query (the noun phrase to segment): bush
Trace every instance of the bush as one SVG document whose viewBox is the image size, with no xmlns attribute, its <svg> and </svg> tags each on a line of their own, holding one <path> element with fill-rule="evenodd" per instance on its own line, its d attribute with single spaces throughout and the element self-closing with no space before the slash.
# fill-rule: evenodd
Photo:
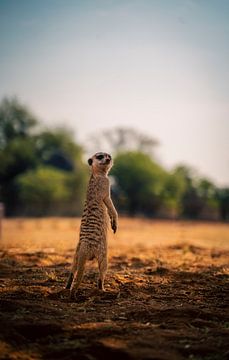
<svg viewBox="0 0 229 360">
<path fill-rule="evenodd" d="M 122 210 L 126 211 L 131 215 L 139 213 L 143 213 L 151 215 L 155 214 L 160 205 L 160 198 L 163 190 L 166 174 L 166 172 L 147 155 L 140 152 L 126 152 L 118 154 L 115 160 L 115 165 L 112 171 L 112 175 L 116 178 L 117 189 L 119 189 L 120 196 L 124 205 Z M 124 196 L 125 201 L 122 200 Z"/>
<path fill-rule="evenodd" d="M 60 210 L 62 204 L 66 203 L 71 197 L 71 188 L 66 185 L 70 179 L 70 175 L 63 171 L 50 167 L 46 167 L 42 166 L 34 170 L 31 170 L 17 177 L 16 182 L 19 189 L 19 198 L 28 216 L 30 211 L 30 215 L 44 215 L 50 213 L 56 213 L 58 209 Z"/>
</svg>

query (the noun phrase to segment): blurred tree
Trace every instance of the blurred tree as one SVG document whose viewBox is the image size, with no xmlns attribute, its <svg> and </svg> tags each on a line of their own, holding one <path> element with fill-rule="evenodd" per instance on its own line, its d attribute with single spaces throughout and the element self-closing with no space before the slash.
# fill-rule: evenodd
<svg viewBox="0 0 229 360">
<path fill-rule="evenodd" d="M 0 150 L 3 150 L 8 144 L 10 142 L 16 138 L 24 138 L 29 136 L 34 128 L 38 123 L 37 119 L 34 116 L 26 106 L 20 104 L 16 97 L 11 98 L 5 98 L 1 101 L 0 106 Z"/>
<path fill-rule="evenodd" d="M 202 202 L 197 192 L 196 186 L 197 176 L 196 172 L 191 168 L 185 165 L 180 165 L 176 167 L 175 168 L 173 172 L 173 173 L 181 179 L 182 179 L 184 186 L 183 184 L 184 190 L 181 199 L 181 216 L 194 219 L 194 218 L 198 218 L 200 212 L 202 208 Z"/>
<path fill-rule="evenodd" d="M 161 210 L 160 212 L 162 217 L 176 218 L 180 215 L 182 207 L 182 198 L 184 194 L 186 188 L 186 184 L 184 178 L 178 173 L 180 172 L 173 171 L 171 173 L 166 174 L 163 190 L 161 196 Z"/>
<path fill-rule="evenodd" d="M 4 150 L 0 151 L 0 176 L 1 192 L 0 196 L 6 207 L 6 214 L 8 215 L 12 213 L 18 201 L 18 189 L 15 185 L 14 180 L 17 175 L 22 173 L 37 166 L 38 160 L 36 157 L 36 153 L 35 149 L 34 144 L 29 138 L 23 139 L 19 137 L 18 139 L 16 138 L 7 144 Z"/>
<path fill-rule="evenodd" d="M 72 131 L 65 128 L 46 129 L 42 131 L 38 121 L 30 111 L 15 98 L 4 98 L 0 104 L 0 200 L 6 204 L 6 215 L 19 214 L 18 209 L 26 215 L 32 214 L 53 213 L 73 215 L 81 213 L 88 175 L 88 169 L 82 160 L 83 156 L 83 147 L 75 142 Z M 106 130 L 90 139 L 94 152 L 102 149 L 116 155 L 114 167 L 111 172 L 116 180 L 113 189 L 114 194 L 120 209 L 127 212 L 131 215 L 139 213 L 152 216 L 173 217 L 180 215 L 188 218 L 217 219 L 219 214 L 224 221 L 229 219 L 229 188 L 217 189 L 214 184 L 207 179 L 199 177 L 193 169 L 184 165 L 178 166 L 171 172 L 165 171 L 154 159 L 154 152 L 158 142 L 149 136 L 130 128 L 119 127 L 114 129 Z"/>
<path fill-rule="evenodd" d="M 206 219 L 217 220 L 219 217 L 219 202 L 216 195 L 216 187 L 212 182 L 205 178 L 201 178 L 194 169 L 184 165 L 180 165 L 182 166 L 177 166 L 174 170 L 174 174 L 181 178 L 183 182 L 182 188 L 181 205 L 181 215 L 187 218 L 198 219 Z"/>
<path fill-rule="evenodd" d="M 62 206 L 59 205 L 59 211 L 63 215 L 79 215 L 81 212 L 85 195 L 88 175 L 88 170 L 87 165 L 83 163 L 83 147 L 76 143 L 73 137 L 73 132 L 65 128 L 54 128 L 56 129 L 41 131 L 35 138 L 35 140 L 37 155 L 43 165 L 50 166 L 69 173 L 66 183 L 71 193 L 71 200 L 62 204 Z"/>
<path fill-rule="evenodd" d="M 219 202 L 219 207 L 221 219 L 224 221 L 228 221 L 229 219 L 229 188 L 223 188 L 221 189 L 217 189 L 217 195 L 216 195 Z"/>
<path fill-rule="evenodd" d="M 89 143 L 91 148 L 89 149 L 92 153 L 96 152 L 100 150 L 110 152 L 114 157 L 118 152 L 133 151 L 137 151 L 142 152 L 151 156 L 155 155 L 154 154 L 155 148 L 158 144 L 158 141 L 150 136 L 142 133 L 134 129 L 130 128 L 121 127 L 105 130 L 97 134 L 91 136 Z"/>
<path fill-rule="evenodd" d="M 115 165 L 111 173 L 116 179 L 117 189 L 118 187 L 123 206 L 122 210 L 126 210 L 131 215 L 138 213 L 144 213 L 150 215 L 155 214 L 160 205 L 160 197 L 163 189 L 166 173 L 159 165 L 152 161 L 151 157 L 146 154 L 139 152 L 124 152 L 117 155 L 115 159 Z"/>
<path fill-rule="evenodd" d="M 34 170 L 31 170 L 25 173 L 18 176 L 16 182 L 20 189 L 19 195 L 22 205 L 25 209 L 25 212 L 29 212 L 35 215 L 43 215 L 48 214 L 54 208 L 58 207 L 58 205 L 70 199 L 71 193 L 69 188 L 67 185 L 69 174 L 63 171 L 58 170 L 51 167 L 44 166 L 46 167 L 40 167 Z"/>
<path fill-rule="evenodd" d="M 74 215 L 78 214 L 82 211 L 83 203 L 83 195 L 85 192 L 85 171 L 78 174 L 72 173 L 46 166 L 41 166 L 33 170 L 31 170 L 18 176 L 15 180 L 19 190 L 20 209 L 24 209 L 23 211 L 25 215 L 34 216 L 48 215 L 52 214 L 59 215 Z"/>
<path fill-rule="evenodd" d="M 36 150 L 35 146 L 34 141 L 30 138 L 23 139 L 19 137 L 14 139 L 5 146 L 4 150 L 0 151 L 0 161 L 1 165 L 0 170 L 0 177 L 1 181 L 9 181 L 17 175 L 29 169 L 38 166 L 39 160 L 36 155 Z"/>
<path fill-rule="evenodd" d="M 81 146 L 75 143 L 72 132 L 64 128 L 40 130 L 38 121 L 25 106 L 20 104 L 16 98 L 10 99 L 4 98 L 0 105 L 0 161 L 1 165 L 0 170 L 0 201 L 5 202 L 6 211 L 6 215 L 12 215 L 15 213 L 19 203 L 19 194 L 25 205 L 27 200 L 21 194 L 21 187 L 23 183 L 17 181 L 21 174 L 31 174 L 31 170 L 34 170 L 33 176 L 33 184 L 35 184 L 35 176 L 39 177 L 42 173 L 34 171 L 36 168 L 44 165 L 69 172 L 71 175 L 68 179 L 72 195 L 72 201 L 75 205 L 71 207 L 73 213 L 79 211 L 82 205 L 82 197 L 85 191 L 85 185 L 87 173 L 82 161 L 83 150 Z M 60 187 L 60 182 L 58 176 L 53 176 L 52 181 L 57 183 L 52 186 Z"/>
<path fill-rule="evenodd" d="M 183 181 L 185 185 L 184 184 L 185 189 L 187 186 L 191 186 L 197 177 L 198 176 L 196 171 L 192 168 L 186 165 L 180 164 L 182 165 L 178 165 L 172 170 L 173 174 L 179 177 Z"/>
<path fill-rule="evenodd" d="M 4 97 L 0 105 L 0 161 L 1 165 L 0 170 L 0 200 L 4 202 L 6 207 L 6 213 L 7 215 L 12 212 L 18 200 L 17 195 L 17 188 L 15 187 L 14 180 L 15 176 L 29 169 L 36 167 L 38 163 L 36 155 L 35 145 L 31 138 L 33 132 L 38 122 L 32 113 L 25 106 L 20 104 L 16 98 L 9 99 Z"/>
<path fill-rule="evenodd" d="M 200 219 L 218 220 L 219 218 L 219 201 L 217 198 L 217 189 L 215 185 L 212 182 L 205 178 L 200 178 L 198 182 L 196 187 L 197 189 L 197 193 L 200 198 L 202 202 L 202 207 L 199 216 Z"/>
<path fill-rule="evenodd" d="M 50 130 L 46 130 L 39 133 L 35 138 L 36 147 L 37 151 L 37 155 L 42 163 L 50 165 L 67 171 L 71 171 L 78 166 L 78 163 L 82 161 L 83 150 L 81 146 L 76 143 L 73 137 L 73 133 L 71 130 L 61 127 L 63 128 L 57 128 Z"/>
</svg>

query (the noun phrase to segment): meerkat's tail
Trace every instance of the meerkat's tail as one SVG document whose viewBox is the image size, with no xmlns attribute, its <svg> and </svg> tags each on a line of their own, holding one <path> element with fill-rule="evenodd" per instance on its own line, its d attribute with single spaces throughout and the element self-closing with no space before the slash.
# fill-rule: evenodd
<svg viewBox="0 0 229 360">
<path fill-rule="evenodd" d="M 78 252 L 76 251 L 74 255 L 73 261 L 70 273 L 68 277 L 67 283 L 66 284 L 65 289 L 70 289 L 73 281 L 75 272 L 77 268 L 78 258 Z"/>
<path fill-rule="evenodd" d="M 77 290 L 82 280 L 82 279 L 84 272 L 86 260 L 86 256 L 79 256 L 78 260 L 77 269 L 77 270 L 73 278 L 71 288 L 70 288 L 72 293 L 73 289 L 75 291 Z"/>
</svg>

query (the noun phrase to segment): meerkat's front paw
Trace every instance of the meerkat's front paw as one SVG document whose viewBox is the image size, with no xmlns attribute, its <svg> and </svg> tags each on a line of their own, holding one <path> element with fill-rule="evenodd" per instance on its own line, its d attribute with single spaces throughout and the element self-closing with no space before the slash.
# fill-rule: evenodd
<svg viewBox="0 0 229 360">
<path fill-rule="evenodd" d="M 117 223 L 116 219 L 111 219 L 111 227 L 114 233 L 116 233 L 117 229 Z"/>
</svg>

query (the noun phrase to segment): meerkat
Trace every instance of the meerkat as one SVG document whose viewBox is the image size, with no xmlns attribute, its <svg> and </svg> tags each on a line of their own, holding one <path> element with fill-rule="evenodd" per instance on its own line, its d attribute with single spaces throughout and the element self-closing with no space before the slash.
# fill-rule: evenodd
<svg viewBox="0 0 229 360">
<path fill-rule="evenodd" d="M 108 216 L 109 214 L 112 231 L 115 233 L 117 229 L 118 217 L 117 213 L 110 196 L 110 186 L 108 174 L 113 164 L 111 155 L 103 152 L 98 152 L 89 159 L 88 158 L 88 163 L 91 167 L 91 175 L 87 190 L 86 200 L 81 221 L 79 241 L 75 252 L 71 269 L 66 286 L 66 289 L 70 289 L 70 297 L 73 298 L 82 280 L 86 261 L 96 258 L 98 262 L 99 272 L 98 288 L 104 292 L 104 281 L 107 269 L 107 231 L 109 219 Z"/>
</svg>

